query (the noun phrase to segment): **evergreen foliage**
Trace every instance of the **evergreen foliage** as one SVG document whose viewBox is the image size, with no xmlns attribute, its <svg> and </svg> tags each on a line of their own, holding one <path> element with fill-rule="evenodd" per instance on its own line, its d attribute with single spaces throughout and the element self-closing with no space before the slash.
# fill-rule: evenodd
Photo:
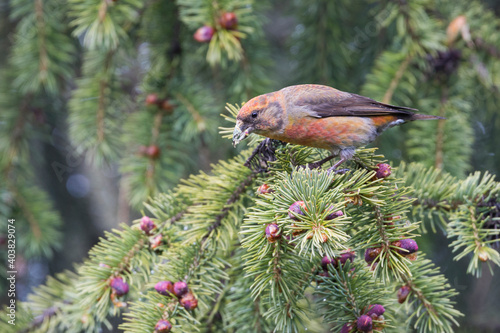
<svg viewBox="0 0 500 333">
<path fill-rule="evenodd" d="M 338 328 L 346 323 L 353 322 L 372 304 L 381 303 L 389 312 L 375 322 L 382 328 L 413 326 L 421 332 L 432 332 L 439 328 L 449 333 L 461 314 L 453 308 L 452 298 L 456 293 L 431 262 L 420 254 L 414 263 L 398 253 L 393 241 L 416 236 L 417 224 L 405 218 L 412 202 L 425 214 L 431 200 L 414 194 L 411 187 L 402 186 L 402 178 L 373 179 L 373 167 L 382 158 L 371 150 L 360 150 L 355 160 L 349 164 L 350 171 L 337 175 L 323 171 L 298 168 L 294 164 L 310 161 L 318 154 L 315 149 L 284 145 L 276 147 L 277 160 L 271 163 L 267 172 L 259 174 L 244 166 L 250 150 L 235 159 L 215 165 L 210 176 L 204 173 L 191 177 L 169 194 L 161 195 L 147 205 L 155 215 L 156 228 L 150 236 L 140 229 L 138 224 L 108 233 L 90 253 L 90 259 L 80 267 L 73 279 L 47 283 L 27 304 L 33 319 L 25 325 L 36 325 L 35 331 L 51 325 L 60 329 L 69 325 L 66 318 L 85 316 L 85 322 L 77 321 L 71 330 L 95 331 L 128 304 L 125 323 L 120 327 L 128 332 L 153 331 L 158 319 L 168 319 L 175 329 L 207 331 L 216 327 L 225 331 L 234 330 L 234 323 L 228 318 L 236 318 L 244 306 L 250 305 L 253 327 L 270 327 L 277 331 L 298 331 L 309 326 L 315 306 L 325 313 L 324 324 L 331 324 Z M 475 212 L 477 203 L 468 200 L 458 204 L 456 199 L 480 196 L 485 203 L 497 198 L 499 185 L 487 175 L 473 174 L 457 185 L 455 198 L 450 197 L 451 209 L 441 211 L 449 221 L 450 238 L 460 237 L 451 246 L 469 246 L 477 240 L 490 254 L 492 241 L 488 238 L 496 234 L 463 212 L 467 206 Z M 199 302 L 195 311 L 185 310 L 174 296 L 162 296 L 151 287 L 161 280 L 185 281 Z M 362 254 L 366 248 L 380 246 L 384 249 L 371 266 L 360 258 L 343 265 L 328 265 L 328 276 L 321 275 L 319 261 L 324 256 L 337 258 L 348 249 Z M 411 287 L 407 310 L 409 314 L 407 322 L 398 322 L 391 313 L 396 312 L 394 286 L 407 285 Z M 122 277 L 131 287 L 126 296 L 114 296 L 109 282 L 115 277 Z M 297 221 L 290 219 L 288 207 L 299 199 L 306 203 L 305 215 L 295 216 Z M 268 223 L 276 223 L 280 229 L 280 236 L 274 243 L 267 240 L 265 230 Z M 397 173 L 410 176 L 423 172 L 420 165 L 403 166 Z M 73 302 L 71 306 L 58 308 L 55 314 L 47 315 L 47 297 L 54 304 Z M 273 191 L 262 195 L 255 195 L 255 188 L 265 181 Z M 327 219 L 329 209 L 343 211 L 344 215 L 332 220 Z M 476 239 L 470 239 L 471 228 L 477 228 Z M 481 206 L 479 218 L 489 211 Z M 43 322 L 36 321 L 37 315 L 44 318 Z M 161 242 L 156 244 L 157 235 L 161 235 Z M 77 296 L 67 296 L 71 290 Z"/>
</svg>

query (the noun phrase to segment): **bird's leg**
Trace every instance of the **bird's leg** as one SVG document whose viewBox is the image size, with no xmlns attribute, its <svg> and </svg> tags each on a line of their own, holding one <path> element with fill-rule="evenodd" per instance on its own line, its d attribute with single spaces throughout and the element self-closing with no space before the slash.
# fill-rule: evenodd
<svg viewBox="0 0 500 333">
<path fill-rule="evenodd" d="M 336 170 L 341 164 L 347 160 L 348 159 L 343 157 L 331 167 L 326 171 L 328 172 L 332 172 L 332 171 L 336 174 L 342 174 L 348 171 L 350 169 L 344 169 Z"/>
<path fill-rule="evenodd" d="M 319 168 L 325 163 L 329 161 L 335 157 L 337 155 L 331 155 L 319 161 L 313 163 L 309 163 L 308 166 L 310 169 L 314 169 Z"/>
</svg>

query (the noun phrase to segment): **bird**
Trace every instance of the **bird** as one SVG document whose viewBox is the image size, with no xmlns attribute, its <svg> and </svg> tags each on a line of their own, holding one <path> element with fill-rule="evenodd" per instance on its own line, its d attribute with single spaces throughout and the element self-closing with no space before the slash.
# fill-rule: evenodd
<svg viewBox="0 0 500 333">
<path fill-rule="evenodd" d="M 247 137 L 252 133 L 293 144 L 326 149 L 330 151 L 331 155 L 316 163 L 315 168 L 339 155 L 341 159 L 328 170 L 335 170 L 339 165 L 353 157 L 357 148 L 371 143 L 385 130 L 392 127 L 416 120 L 446 119 L 442 117 L 415 113 L 417 109 L 387 104 L 357 94 L 341 91 L 328 86 L 315 84 L 304 84 L 285 87 L 281 90 L 257 96 L 245 103 L 238 112 L 232 140 L 234 146 Z"/>
</svg>

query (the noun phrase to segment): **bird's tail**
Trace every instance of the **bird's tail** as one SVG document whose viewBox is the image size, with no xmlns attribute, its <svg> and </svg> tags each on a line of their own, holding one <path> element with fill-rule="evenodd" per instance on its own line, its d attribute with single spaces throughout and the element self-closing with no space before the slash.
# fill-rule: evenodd
<svg viewBox="0 0 500 333">
<path fill-rule="evenodd" d="M 442 119 L 446 119 L 446 118 L 438 116 L 431 115 L 419 114 L 413 114 L 409 120 L 411 121 L 418 120 L 431 120 Z"/>
</svg>

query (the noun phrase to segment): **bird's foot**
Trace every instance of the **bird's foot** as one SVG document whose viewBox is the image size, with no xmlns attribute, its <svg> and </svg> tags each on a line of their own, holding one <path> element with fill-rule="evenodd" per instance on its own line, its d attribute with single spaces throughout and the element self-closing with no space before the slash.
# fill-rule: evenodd
<svg viewBox="0 0 500 333">
<path fill-rule="evenodd" d="M 347 168 L 336 170 L 331 170 L 331 168 L 327 170 L 328 173 L 333 172 L 334 175 L 339 174 L 344 174 L 351 170 Z"/>
<path fill-rule="evenodd" d="M 330 172 L 334 172 L 334 174 L 342 174 L 348 171 L 350 169 L 342 169 L 338 170 L 339 172 L 335 172 L 338 171 L 336 170 L 341 164 L 347 160 L 346 158 L 341 158 L 341 159 L 326 171 Z M 343 170 L 347 170 L 343 172 L 340 172 Z"/>
</svg>

